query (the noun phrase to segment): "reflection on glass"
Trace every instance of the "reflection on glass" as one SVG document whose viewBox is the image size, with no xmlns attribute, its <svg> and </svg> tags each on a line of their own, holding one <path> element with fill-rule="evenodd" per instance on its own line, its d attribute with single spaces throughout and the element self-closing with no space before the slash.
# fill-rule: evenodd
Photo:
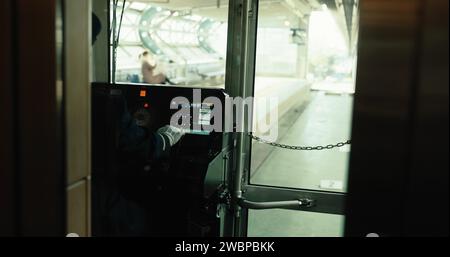
<svg viewBox="0 0 450 257">
<path fill-rule="evenodd" d="M 163 3 L 140 1 L 134 1 L 125 3 L 120 34 L 120 38 L 117 50 L 116 65 L 116 82 L 126 82 L 141 83 L 145 82 L 143 77 L 140 56 L 144 51 L 148 51 L 149 61 L 154 70 L 150 71 L 155 75 L 162 74 L 168 79 L 163 83 L 167 85 L 202 87 L 224 88 L 227 33 L 228 1 L 222 1 L 219 5 L 215 0 L 205 5 L 204 1 L 197 3 L 197 1 L 189 2 L 179 1 Z M 119 0 L 119 6 L 116 11 L 117 25 L 121 19 L 122 7 Z"/>
<path fill-rule="evenodd" d="M 354 85 L 353 76 L 354 72 L 355 46 L 348 43 L 347 28 L 342 27 L 335 10 L 329 10 L 323 6 L 294 7 L 282 2 L 260 2 L 258 25 L 256 64 L 255 97 L 276 97 L 278 101 L 278 122 L 270 121 L 271 129 L 278 129 L 277 142 L 290 145 L 315 146 L 324 146 L 349 140 L 350 135 Z M 296 151 L 277 148 L 254 141 L 252 145 L 252 153 L 250 183 L 275 186 L 330 191 L 345 192 L 347 185 L 347 175 L 350 146 L 330 150 L 314 151 Z M 259 109 L 255 105 L 254 132 L 258 137 L 271 134 L 267 131 L 262 131 L 256 124 L 270 122 L 265 120 L 267 110 Z"/>
</svg>

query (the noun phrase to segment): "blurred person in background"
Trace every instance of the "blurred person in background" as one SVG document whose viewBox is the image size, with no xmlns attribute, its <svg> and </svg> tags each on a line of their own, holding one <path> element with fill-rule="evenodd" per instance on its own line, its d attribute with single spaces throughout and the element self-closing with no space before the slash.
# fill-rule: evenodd
<svg viewBox="0 0 450 257">
<path fill-rule="evenodd" d="M 151 55 L 149 51 L 145 50 L 141 55 L 140 53 L 139 58 L 141 62 L 141 66 L 143 78 L 143 82 L 145 83 L 152 84 L 164 84 L 168 82 L 168 81 L 165 75 L 160 71 L 158 71 L 157 67 L 158 65 L 155 58 Z"/>
</svg>

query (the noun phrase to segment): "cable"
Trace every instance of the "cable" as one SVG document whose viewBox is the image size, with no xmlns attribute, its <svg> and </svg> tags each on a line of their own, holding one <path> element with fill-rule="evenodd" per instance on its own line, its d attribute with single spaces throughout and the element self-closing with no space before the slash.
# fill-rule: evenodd
<svg viewBox="0 0 450 257">
<path fill-rule="evenodd" d="M 126 0 L 123 0 L 121 14 L 118 28 L 117 25 L 117 11 L 119 0 L 114 0 L 113 5 L 113 16 L 112 27 L 110 32 L 110 36 L 112 33 L 112 41 L 113 41 L 112 45 L 113 49 L 112 72 L 112 83 L 116 83 L 116 77 L 117 57 L 117 50 L 119 43 L 120 39 L 120 35 L 123 17 L 125 9 Z M 117 31 L 117 36 L 116 34 Z"/>
<path fill-rule="evenodd" d="M 117 33 L 116 46 L 117 47 L 119 43 L 120 37 L 121 28 L 122 24 L 123 16 L 125 8 L 126 0 L 123 0 L 122 9 L 120 18 L 119 25 Z"/>
</svg>

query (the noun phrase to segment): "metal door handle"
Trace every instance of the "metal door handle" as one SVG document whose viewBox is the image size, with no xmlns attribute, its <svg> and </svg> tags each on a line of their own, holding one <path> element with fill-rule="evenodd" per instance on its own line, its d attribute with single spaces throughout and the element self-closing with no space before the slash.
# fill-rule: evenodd
<svg viewBox="0 0 450 257">
<path fill-rule="evenodd" d="M 287 208 L 293 208 L 308 207 L 306 208 L 312 207 L 315 205 L 315 201 L 311 199 L 300 199 L 298 200 L 280 201 L 256 202 L 247 200 L 243 198 L 240 198 L 238 202 L 239 206 L 249 209 L 266 209 Z"/>
</svg>

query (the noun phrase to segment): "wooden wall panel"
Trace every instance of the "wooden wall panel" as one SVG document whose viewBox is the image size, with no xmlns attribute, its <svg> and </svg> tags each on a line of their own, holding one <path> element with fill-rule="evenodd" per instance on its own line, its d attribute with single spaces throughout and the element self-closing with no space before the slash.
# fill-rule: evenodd
<svg viewBox="0 0 450 257">
<path fill-rule="evenodd" d="M 449 153 L 449 104 L 448 100 L 449 94 L 449 74 L 448 70 L 449 58 L 449 25 L 448 21 L 449 13 L 449 0 L 433 0 L 425 1 L 422 11 L 423 16 L 421 24 L 420 42 L 420 51 L 417 57 L 419 62 L 415 100 L 416 104 L 414 108 L 415 117 L 412 123 L 412 133 L 410 173 L 407 179 L 408 183 L 404 225 L 406 234 L 416 236 L 448 236 L 449 232 L 449 163 L 448 159 Z"/>
<path fill-rule="evenodd" d="M 16 51 L 13 57 L 17 62 L 15 86 L 17 101 L 16 108 L 17 125 L 16 130 L 18 140 L 16 144 L 18 157 L 16 171 L 18 175 L 18 213 L 16 217 L 20 219 L 20 235 L 35 236 L 60 235 L 64 234 L 65 221 L 64 217 L 65 207 L 64 171 L 60 161 L 62 143 L 57 135 L 60 135 L 59 113 L 56 94 L 56 55 L 55 32 L 56 0 L 48 0 L 33 1 L 25 0 L 16 0 L 14 18 L 16 22 L 15 31 L 17 36 Z"/>
<path fill-rule="evenodd" d="M 90 211 L 90 191 L 91 153 L 91 115 L 90 76 L 91 72 L 90 67 L 91 59 L 91 0 L 65 0 L 65 42 L 65 106 L 66 114 L 66 155 L 67 183 L 69 195 L 67 199 L 67 217 L 68 221 L 67 232 L 81 231 L 81 235 L 89 235 Z M 83 186 L 82 190 L 79 186 L 80 182 Z"/>
<path fill-rule="evenodd" d="M 90 174 L 90 30 L 91 8 L 89 0 L 65 0 L 65 53 L 66 63 L 65 70 L 66 121 L 67 149 L 67 164 L 68 184 L 71 184 L 86 177 Z"/>
<path fill-rule="evenodd" d="M 0 42 L 0 77 L 1 79 L 0 86 L 0 173 L 0 235 L 11 235 L 15 233 L 14 191 L 14 160 L 15 156 L 14 149 L 14 114 L 13 103 L 14 99 L 13 88 L 13 72 L 12 52 L 13 48 L 12 35 L 12 16 L 11 18 L 12 8 L 11 1 L 0 1 L 0 32 L 4 37 Z"/>
<path fill-rule="evenodd" d="M 67 191 L 68 207 L 67 223 L 68 227 L 68 233 L 75 233 L 80 236 L 84 237 L 88 235 L 88 188 L 87 181 L 83 180 L 72 185 L 68 187 Z"/>
<path fill-rule="evenodd" d="M 360 27 L 358 54 L 358 60 L 352 134 L 352 148 L 350 161 L 349 182 L 346 222 L 346 236 L 364 236 L 371 232 L 385 236 L 433 235 L 448 231 L 448 1 L 444 0 L 365 0 L 360 2 Z M 440 5 L 443 7 L 431 9 L 432 5 Z"/>
</svg>

